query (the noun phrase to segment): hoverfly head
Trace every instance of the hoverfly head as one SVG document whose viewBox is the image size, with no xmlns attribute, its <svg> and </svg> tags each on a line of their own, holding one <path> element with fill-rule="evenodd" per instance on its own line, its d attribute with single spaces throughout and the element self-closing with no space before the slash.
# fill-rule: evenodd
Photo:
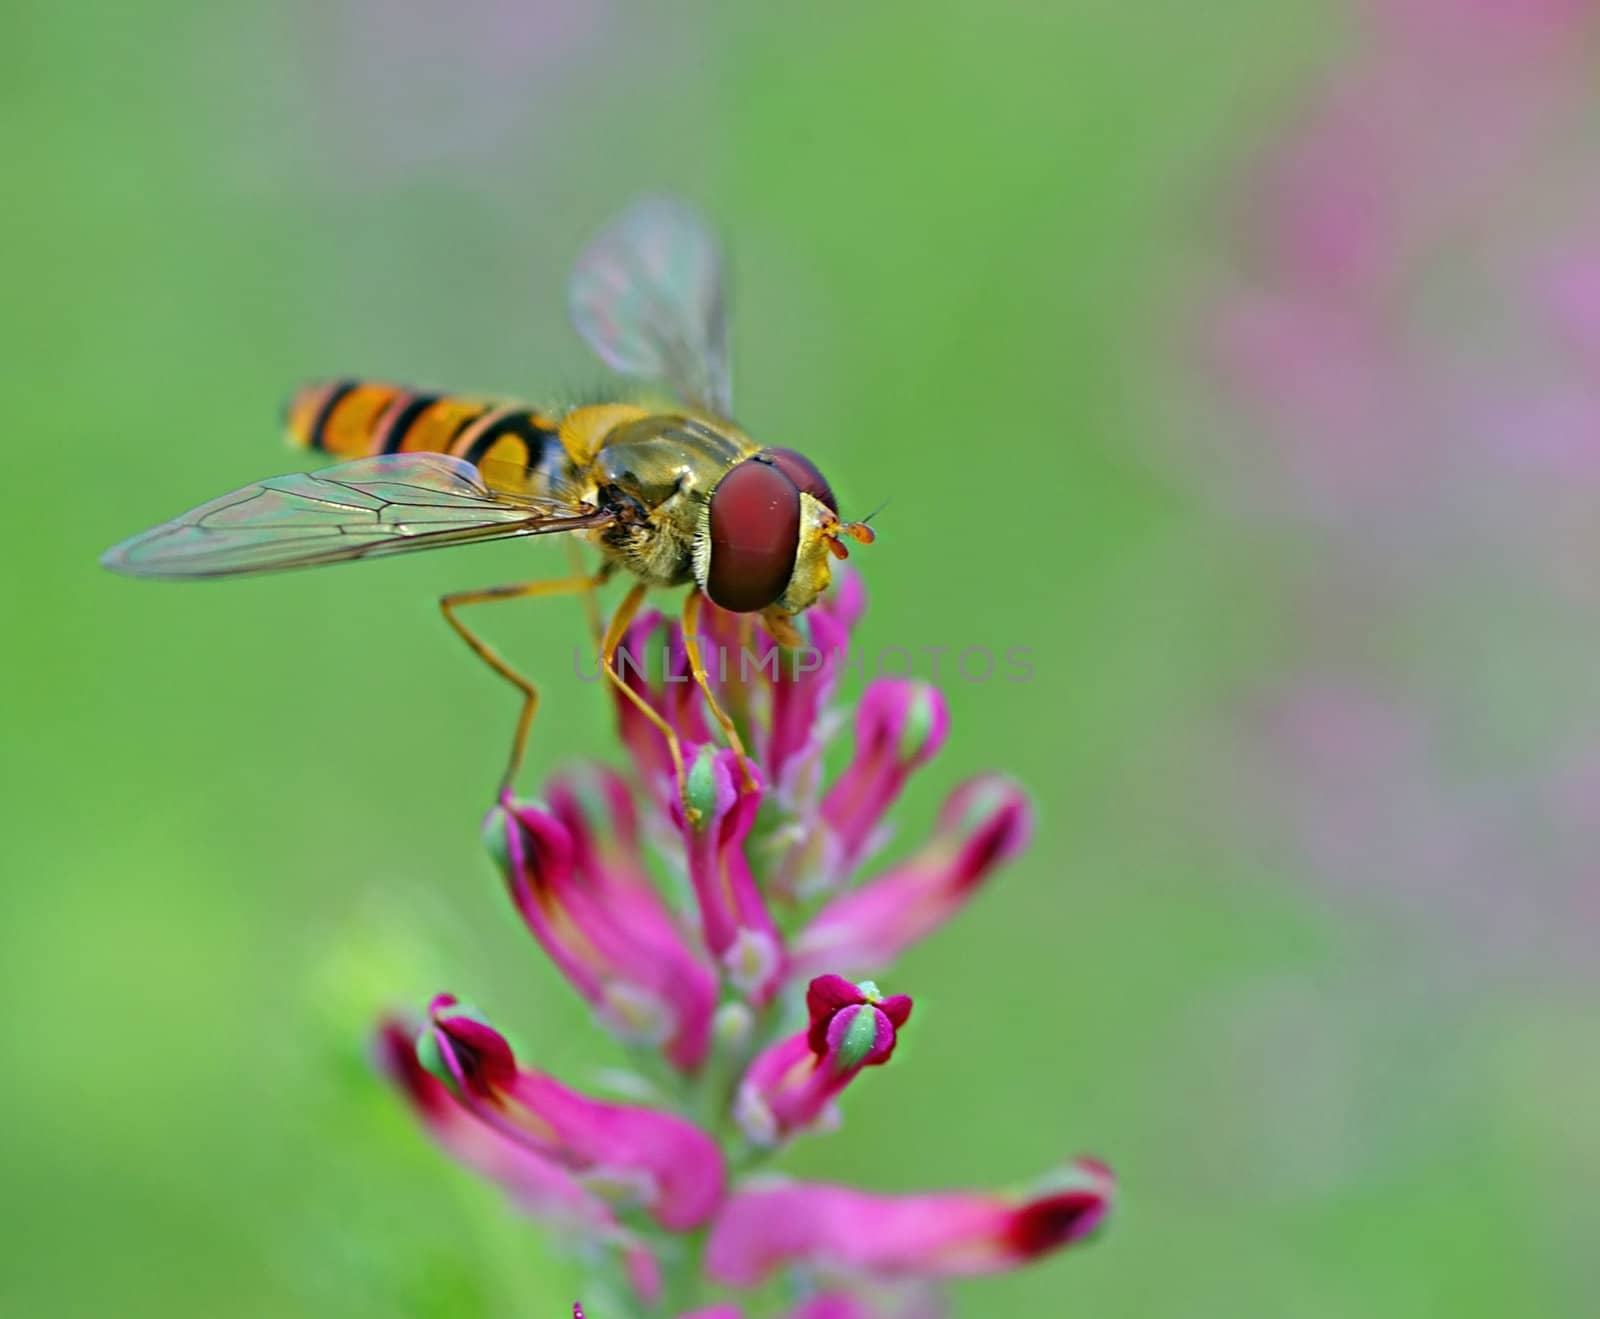
<svg viewBox="0 0 1600 1319">
<path fill-rule="evenodd" d="M 757 612 L 775 605 L 790 615 L 810 606 L 831 582 L 831 557 L 848 557 L 842 535 L 869 544 L 874 536 L 864 523 L 841 524 L 832 488 L 816 466 L 802 454 L 783 448 L 767 448 L 738 463 L 722 476 L 704 507 L 695 549 L 695 573 L 700 586 L 714 603 L 735 613 Z"/>
</svg>

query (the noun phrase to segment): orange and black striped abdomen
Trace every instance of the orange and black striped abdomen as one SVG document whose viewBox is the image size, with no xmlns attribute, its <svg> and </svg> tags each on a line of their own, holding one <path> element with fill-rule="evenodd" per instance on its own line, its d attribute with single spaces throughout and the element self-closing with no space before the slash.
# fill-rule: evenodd
<svg viewBox="0 0 1600 1319">
<path fill-rule="evenodd" d="M 292 443 L 344 460 L 398 452 L 444 452 L 478 464 L 489 462 L 496 470 L 549 469 L 561 451 L 557 421 L 523 405 L 499 405 L 490 401 L 407 389 L 392 385 L 348 379 L 310 386 L 295 394 L 287 406 L 288 432 Z"/>
</svg>

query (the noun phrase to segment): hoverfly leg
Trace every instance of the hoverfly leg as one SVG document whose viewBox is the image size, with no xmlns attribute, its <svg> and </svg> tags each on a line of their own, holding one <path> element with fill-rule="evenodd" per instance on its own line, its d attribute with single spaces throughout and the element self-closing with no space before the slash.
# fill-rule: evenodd
<svg viewBox="0 0 1600 1319">
<path fill-rule="evenodd" d="M 459 618 L 455 610 L 468 605 L 559 594 L 585 593 L 591 600 L 596 587 L 605 581 L 603 573 L 578 577 L 513 584 L 449 594 L 440 598 L 439 605 L 445 620 L 482 661 L 522 693 L 523 704 L 515 730 L 511 753 L 500 786 L 502 794 L 510 789 L 521 765 L 539 700 L 538 690 L 534 683 L 510 665 L 494 648 L 484 641 Z"/>
<path fill-rule="evenodd" d="M 783 647 L 793 649 L 802 647 L 806 644 L 805 639 L 795 628 L 790 620 L 793 616 L 783 611 L 779 606 L 773 605 L 762 611 L 760 616 L 764 629 L 773 640 Z"/>
<path fill-rule="evenodd" d="M 599 586 L 609 579 L 613 564 L 608 559 L 593 576 L 582 592 L 582 604 L 593 645 L 598 649 L 604 636 L 604 623 L 596 593 Z M 575 577 L 585 573 L 585 559 L 581 546 L 574 538 L 564 538 L 568 557 Z"/>
<path fill-rule="evenodd" d="M 660 731 L 666 740 L 674 771 L 678 794 L 690 822 L 698 820 L 699 812 L 690 805 L 687 798 L 687 781 L 680 742 L 675 731 L 659 713 L 622 678 L 615 665 L 616 653 L 648 589 L 646 582 L 639 582 L 634 585 L 620 603 L 607 628 L 601 646 L 601 666 L 607 677 L 624 697 L 632 702 L 650 723 Z"/>
<path fill-rule="evenodd" d="M 723 731 L 729 746 L 735 753 L 745 790 L 754 790 L 756 783 L 742 741 L 733 720 L 721 707 L 710 685 L 708 675 L 702 660 L 699 644 L 699 620 L 702 596 L 698 586 L 691 586 L 685 599 L 682 617 L 682 633 L 686 653 L 694 680 L 704 696 L 710 712 Z"/>
</svg>

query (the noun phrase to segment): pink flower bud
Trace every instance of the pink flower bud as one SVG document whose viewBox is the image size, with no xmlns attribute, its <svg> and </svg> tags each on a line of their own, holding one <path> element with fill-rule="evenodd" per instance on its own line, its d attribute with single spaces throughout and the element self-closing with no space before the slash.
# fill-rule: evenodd
<svg viewBox="0 0 1600 1319">
<path fill-rule="evenodd" d="M 784 976 L 784 952 L 781 937 L 753 877 L 745 852 L 745 843 L 763 799 L 760 784 L 746 785 L 733 752 L 702 746 L 690 764 L 685 796 L 696 817 L 692 819 L 681 803 L 674 801 L 674 819 L 684 843 L 689 874 L 698 906 L 706 945 L 735 986 L 759 1005 L 768 1001 Z"/>
<path fill-rule="evenodd" d="M 1028 800 L 1020 788 L 1000 775 L 985 775 L 968 781 L 953 792 L 940 811 L 933 838 L 911 858 L 855 890 L 830 900 L 795 939 L 790 973 L 801 975 L 839 967 L 856 974 L 887 968 L 905 948 L 930 934 L 955 915 L 999 867 L 1022 851 L 1031 835 L 1032 815 Z"/>
<path fill-rule="evenodd" d="M 1115 1184 L 1109 1170 L 1094 1160 L 1081 1159 L 1068 1166 L 1048 1187 L 1023 1198 L 976 1193 L 883 1196 L 844 1186 L 785 1181 L 748 1184 L 729 1199 L 713 1224 L 707 1248 L 707 1270 L 718 1281 L 735 1286 L 756 1286 L 782 1266 L 801 1265 L 833 1273 L 889 1278 L 931 1278 L 973 1275 L 1012 1268 L 1088 1236 L 1104 1221 Z"/>
<path fill-rule="evenodd" d="M 619 781 L 598 778 L 612 821 L 591 818 L 574 784 L 561 785 L 561 814 L 507 797 L 487 816 L 485 841 L 500 864 L 514 902 L 527 927 L 569 981 L 592 1004 L 603 1021 L 624 1039 L 661 1045 L 670 1061 L 683 1070 L 697 1069 L 706 1055 L 717 994 L 716 975 L 682 939 L 624 836 L 631 823 L 631 803 Z"/>
<path fill-rule="evenodd" d="M 913 772 L 933 759 L 942 745 L 949 726 L 945 703 L 938 691 L 925 683 L 901 679 L 881 679 L 871 684 L 863 695 L 856 716 L 854 758 L 827 791 L 819 808 L 819 828 L 808 833 L 785 859 L 777 884 L 784 893 L 801 896 L 837 888 L 872 850 L 881 845 L 886 834 L 885 818 Z"/>
<path fill-rule="evenodd" d="M 808 987 L 807 1002 L 810 1021 L 806 1030 L 769 1046 L 752 1061 L 739 1085 L 734 1114 L 747 1138 L 756 1145 L 773 1145 L 829 1119 L 833 1101 L 865 1067 L 887 1063 L 912 1009 L 912 1000 L 905 994 L 884 998 L 870 981 L 857 985 L 837 976 L 819 976 Z"/>
<path fill-rule="evenodd" d="M 844 621 L 822 604 L 806 615 L 807 649 L 787 657 L 779 655 L 771 688 L 770 718 L 761 748 L 764 765 L 778 793 L 793 804 L 808 800 L 820 756 L 824 711 L 836 685 L 838 670 L 848 643 L 848 628 Z"/>
</svg>

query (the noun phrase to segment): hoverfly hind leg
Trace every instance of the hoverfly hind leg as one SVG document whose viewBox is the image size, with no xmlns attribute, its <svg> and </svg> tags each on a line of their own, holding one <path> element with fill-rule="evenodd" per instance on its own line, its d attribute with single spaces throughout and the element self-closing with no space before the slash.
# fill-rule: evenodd
<svg viewBox="0 0 1600 1319">
<path fill-rule="evenodd" d="M 512 584 L 450 594 L 439 598 L 441 613 L 450 626 L 483 662 L 522 693 L 523 705 L 518 718 L 511 751 L 500 785 L 502 795 L 510 790 L 522 763 L 531 729 L 538 708 L 539 694 L 535 684 L 511 665 L 461 620 L 456 611 L 468 605 L 542 596 L 585 593 L 592 599 L 592 593 L 605 579 L 604 573 L 569 578 Z"/>
</svg>

